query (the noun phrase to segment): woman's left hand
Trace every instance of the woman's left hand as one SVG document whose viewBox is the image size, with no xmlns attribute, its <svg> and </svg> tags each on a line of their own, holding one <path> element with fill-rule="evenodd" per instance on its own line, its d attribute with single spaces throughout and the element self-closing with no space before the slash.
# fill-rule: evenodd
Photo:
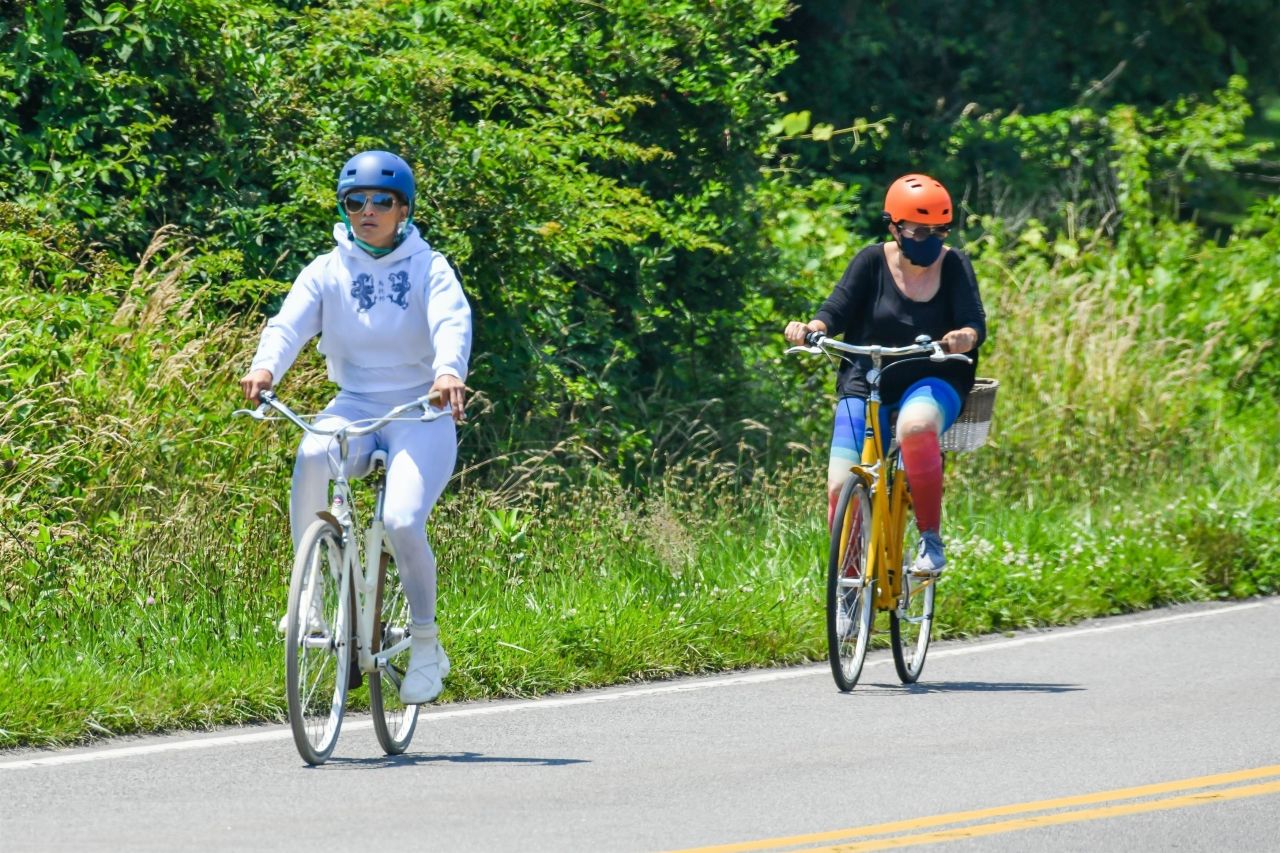
<svg viewBox="0 0 1280 853">
<path fill-rule="evenodd" d="M 940 342 L 949 353 L 968 353 L 977 346 L 977 334 L 975 330 L 966 327 L 961 329 L 951 331 L 945 334 Z"/>
<path fill-rule="evenodd" d="M 457 376 L 445 374 L 437 377 L 428 395 L 438 395 L 440 399 L 438 404 L 441 408 L 446 404 L 450 406 L 453 418 L 456 423 L 461 423 L 465 421 L 465 398 L 466 386 Z"/>
</svg>

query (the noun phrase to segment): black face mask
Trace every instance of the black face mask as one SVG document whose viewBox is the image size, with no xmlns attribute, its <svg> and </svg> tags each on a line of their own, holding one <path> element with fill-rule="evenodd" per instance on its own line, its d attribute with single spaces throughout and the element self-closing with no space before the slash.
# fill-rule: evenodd
<svg viewBox="0 0 1280 853">
<path fill-rule="evenodd" d="M 896 239 L 903 255 L 914 265 L 926 267 L 935 262 L 943 250 L 943 239 L 936 236 L 931 236 L 921 241 L 905 239 L 900 236 Z"/>
</svg>

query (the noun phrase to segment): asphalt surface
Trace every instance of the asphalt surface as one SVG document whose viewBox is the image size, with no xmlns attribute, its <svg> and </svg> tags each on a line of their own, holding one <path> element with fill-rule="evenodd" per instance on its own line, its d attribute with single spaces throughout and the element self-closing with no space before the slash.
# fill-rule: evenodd
<svg viewBox="0 0 1280 853">
<path fill-rule="evenodd" d="M 825 665 L 673 681 L 522 702 L 460 704 L 430 709 L 407 756 L 383 758 L 366 718 L 350 716 L 330 764 L 306 768 L 282 726 L 121 740 L 79 750 L 0 752 L 0 850 L 341 850 L 395 847 L 436 850 L 644 851 L 728 844 L 727 850 L 937 846 L 952 850 L 1280 850 L 1280 599 L 1175 608 L 1057 630 L 934 645 L 920 685 L 900 686 L 886 653 L 873 653 L 854 693 L 838 694 Z"/>
</svg>

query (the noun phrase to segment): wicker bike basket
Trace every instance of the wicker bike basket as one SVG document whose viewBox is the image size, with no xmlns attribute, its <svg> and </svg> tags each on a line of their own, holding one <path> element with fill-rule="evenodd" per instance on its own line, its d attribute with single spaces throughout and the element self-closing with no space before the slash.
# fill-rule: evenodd
<svg viewBox="0 0 1280 853">
<path fill-rule="evenodd" d="M 961 414 L 955 423 L 941 436 L 940 443 L 941 450 L 949 452 L 964 452 L 976 450 L 985 443 L 989 435 L 995 400 L 999 382 L 995 379 L 978 377 L 975 382 L 965 401 Z"/>
</svg>

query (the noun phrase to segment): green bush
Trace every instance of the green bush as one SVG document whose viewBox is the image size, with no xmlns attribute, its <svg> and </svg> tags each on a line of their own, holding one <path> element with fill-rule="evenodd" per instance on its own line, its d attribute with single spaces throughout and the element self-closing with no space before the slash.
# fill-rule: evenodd
<svg viewBox="0 0 1280 853">
<path fill-rule="evenodd" d="M 803 0 L 779 31 L 796 42 L 797 60 L 780 77 L 795 110 L 809 110 L 813 121 L 843 129 L 860 117 L 892 121 L 893 136 L 880 145 L 849 150 L 846 135 L 809 150 L 804 160 L 823 174 L 851 184 L 881 187 L 896 175 L 921 169 L 945 180 L 967 210 L 1007 218 L 1058 218 L 1062 201 L 1072 202 L 1077 215 L 1092 206 L 1093 225 L 1113 206 L 1103 117 L 1124 106 L 1148 115 L 1209 99 L 1239 75 L 1254 83 L 1253 101 L 1280 93 L 1280 60 L 1271 35 L 1280 25 L 1280 7 L 1266 0 L 1193 0 L 1174 4 L 1099 0 L 1053 5 L 985 0 L 930 9 L 928 15 L 882 0 Z M 1180 213 L 1220 227 L 1272 192 L 1276 167 L 1240 157 L 1237 164 L 1171 187 L 1184 203 Z M 861 221 L 873 227 L 878 207 Z M 1007 132 L 989 133 L 993 125 L 1006 125 Z M 1155 122 L 1143 129 L 1162 132 Z"/>
</svg>

